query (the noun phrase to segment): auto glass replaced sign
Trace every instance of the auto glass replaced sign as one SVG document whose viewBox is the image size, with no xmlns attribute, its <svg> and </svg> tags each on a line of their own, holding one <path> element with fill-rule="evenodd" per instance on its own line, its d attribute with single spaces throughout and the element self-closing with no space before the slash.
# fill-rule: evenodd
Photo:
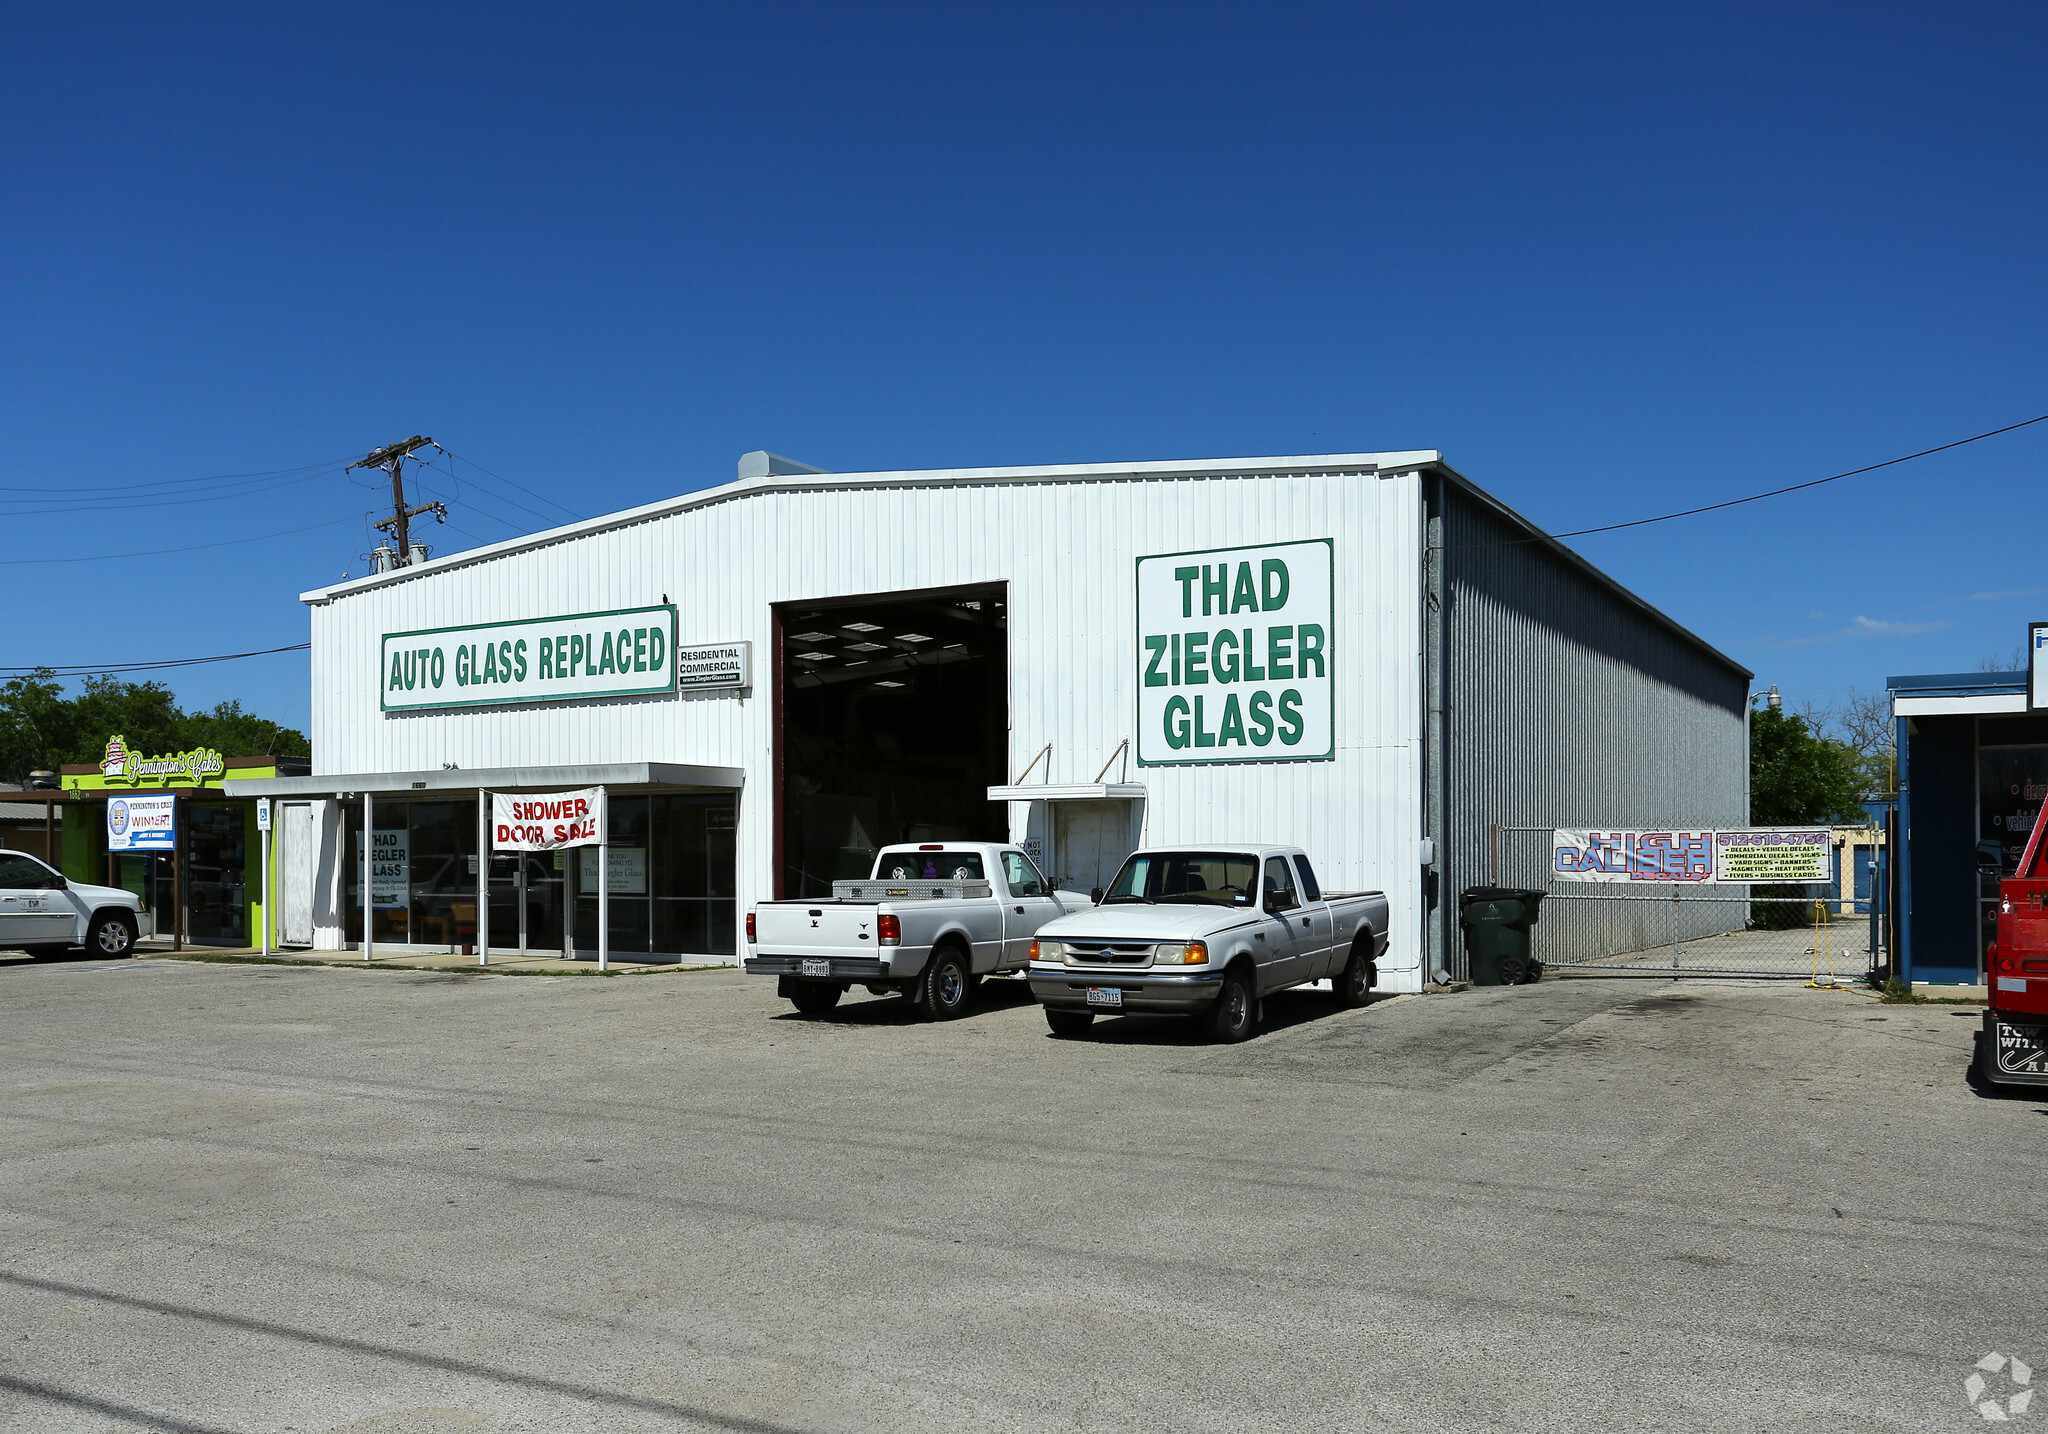
<svg viewBox="0 0 2048 1434">
<path fill-rule="evenodd" d="M 380 652 L 381 708 L 388 712 L 666 694 L 676 691 L 676 608 L 671 604 L 639 608 L 384 634 Z"/>
<path fill-rule="evenodd" d="M 1334 756 L 1333 543 L 1320 539 L 1259 546 L 1142 557 L 1137 560 L 1138 757 L 1141 765 L 1291 761 Z"/>
</svg>

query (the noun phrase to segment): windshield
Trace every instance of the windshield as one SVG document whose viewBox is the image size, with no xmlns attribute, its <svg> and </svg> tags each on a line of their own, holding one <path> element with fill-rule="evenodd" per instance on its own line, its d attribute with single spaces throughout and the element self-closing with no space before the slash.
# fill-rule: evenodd
<svg viewBox="0 0 2048 1434">
<path fill-rule="evenodd" d="M 874 879 L 900 881 L 913 880 L 986 881 L 981 854 L 977 852 L 904 850 L 883 851 L 878 858 Z"/>
<path fill-rule="evenodd" d="M 1250 855 L 1199 852 L 1143 853 L 1129 857 L 1105 895 L 1104 904 L 1127 902 L 1253 906 L 1259 871 L 1256 860 Z"/>
</svg>

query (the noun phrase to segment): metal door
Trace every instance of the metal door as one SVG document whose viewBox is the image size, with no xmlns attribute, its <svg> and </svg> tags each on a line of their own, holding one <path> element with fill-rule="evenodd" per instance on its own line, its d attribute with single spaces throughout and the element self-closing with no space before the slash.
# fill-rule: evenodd
<svg viewBox="0 0 2048 1434">
<path fill-rule="evenodd" d="M 288 802 L 280 804 L 277 834 L 280 895 L 279 945 L 311 948 L 314 938 L 314 894 L 318 852 L 318 825 L 312 803 Z"/>
</svg>

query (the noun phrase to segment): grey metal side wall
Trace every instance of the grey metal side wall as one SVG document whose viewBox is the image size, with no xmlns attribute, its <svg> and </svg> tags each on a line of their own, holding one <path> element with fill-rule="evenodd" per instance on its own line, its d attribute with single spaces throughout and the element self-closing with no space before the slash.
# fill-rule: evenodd
<svg viewBox="0 0 2048 1434">
<path fill-rule="evenodd" d="M 1457 893 L 1488 880 L 1493 826 L 1738 826 L 1746 820 L 1746 672 L 1594 578 L 1450 482 L 1431 481 L 1430 537 L 1438 575 L 1424 598 L 1441 712 L 1430 714 L 1443 786 L 1427 798 L 1442 826 L 1431 954 L 1456 978 L 1467 974 L 1457 915 Z M 1553 903 L 1545 906 L 1538 950 L 1553 959 L 1587 959 L 1641 947 L 1642 912 L 1631 903 Z M 1504 884 L 1546 885 L 1547 839 L 1501 837 L 1499 877 Z"/>
</svg>

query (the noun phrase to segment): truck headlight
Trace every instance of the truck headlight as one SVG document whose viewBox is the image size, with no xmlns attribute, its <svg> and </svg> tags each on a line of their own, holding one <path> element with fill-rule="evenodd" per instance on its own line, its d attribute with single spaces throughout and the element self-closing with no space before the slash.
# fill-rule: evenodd
<svg viewBox="0 0 2048 1434">
<path fill-rule="evenodd" d="M 1064 943 L 1056 941 L 1043 941 L 1033 940 L 1031 947 L 1031 961 L 1063 962 L 1065 953 Z"/>
<path fill-rule="evenodd" d="M 1165 943 L 1154 948 L 1153 965 L 1203 965 L 1209 960 L 1205 942 L 1196 941 L 1188 943 Z"/>
</svg>

